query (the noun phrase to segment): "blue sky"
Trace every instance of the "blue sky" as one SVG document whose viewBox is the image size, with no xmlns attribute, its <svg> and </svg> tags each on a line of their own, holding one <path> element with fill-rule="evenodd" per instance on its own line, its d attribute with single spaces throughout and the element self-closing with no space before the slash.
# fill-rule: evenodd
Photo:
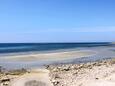
<svg viewBox="0 0 115 86">
<path fill-rule="evenodd" d="M 115 41 L 115 0 L 0 0 L 0 42 L 94 42 Z"/>
</svg>

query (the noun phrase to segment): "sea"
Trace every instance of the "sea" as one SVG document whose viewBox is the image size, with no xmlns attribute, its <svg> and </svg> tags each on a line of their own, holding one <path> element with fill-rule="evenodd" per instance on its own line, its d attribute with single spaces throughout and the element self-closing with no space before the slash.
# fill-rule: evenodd
<svg viewBox="0 0 115 86">
<path fill-rule="evenodd" d="M 50 51 L 64 49 L 80 48 L 87 47 L 91 47 L 106 46 L 110 46 L 111 44 L 112 43 L 104 42 L 100 42 L 98 43 L 0 43 L 0 54 L 4 54 L 15 53 L 22 53 L 26 52 L 24 53 L 31 52 L 35 52 L 46 51 Z"/>
</svg>

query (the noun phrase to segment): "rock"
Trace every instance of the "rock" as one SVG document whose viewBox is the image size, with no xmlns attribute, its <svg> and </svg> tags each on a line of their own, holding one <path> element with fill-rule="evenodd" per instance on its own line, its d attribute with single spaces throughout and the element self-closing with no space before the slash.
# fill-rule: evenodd
<svg viewBox="0 0 115 86">
<path fill-rule="evenodd" d="M 59 81 L 53 80 L 52 81 L 52 82 L 54 86 L 59 84 Z"/>
<path fill-rule="evenodd" d="M 53 68 L 52 71 L 54 72 L 58 72 L 58 69 L 57 68 Z"/>
<path fill-rule="evenodd" d="M 95 78 L 97 80 L 100 78 Z"/>
<path fill-rule="evenodd" d="M 61 78 L 60 77 L 58 74 L 55 74 L 55 79 L 57 78 Z"/>
<path fill-rule="evenodd" d="M 6 81 L 8 82 L 5 82 L 4 81 L 3 86 L 9 86 L 9 83 L 11 82 Z"/>
<path fill-rule="evenodd" d="M 8 78 L 2 78 L 1 81 L 1 83 L 7 82 L 11 80 Z"/>
</svg>

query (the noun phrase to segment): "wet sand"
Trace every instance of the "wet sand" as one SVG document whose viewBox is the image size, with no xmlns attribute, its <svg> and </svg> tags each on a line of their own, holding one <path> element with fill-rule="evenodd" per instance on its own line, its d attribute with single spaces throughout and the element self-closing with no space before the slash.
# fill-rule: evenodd
<svg viewBox="0 0 115 86">
<path fill-rule="evenodd" d="M 73 51 L 59 52 L 47 53 L 35 54 L 21 55 L 11 56 L 7 56 L 1 57 L 4 59 L 2 60 L 15 61 L 38 61 L 36 60 L 40 61 L 50 60 L 49 61 L 55 60 L 53 61 L 58 60 L 63 60 L 75 58 L 79 58 L 84 56 L 88 56 L 96 54 L 96 52 L 95 51 L 87 50 L 83 50 L 79 51 Z"/>
</svg>

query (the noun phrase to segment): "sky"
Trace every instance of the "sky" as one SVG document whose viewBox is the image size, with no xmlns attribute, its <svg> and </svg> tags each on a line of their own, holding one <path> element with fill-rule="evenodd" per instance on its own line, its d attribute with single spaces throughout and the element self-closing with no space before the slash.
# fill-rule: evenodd
<svg viewBox="0 0 115 86">
<path fill-rule="evenodd" d="M 0 43 L 9 43 L 16 42 L 14 43 L 29 42 L 33 42 L 37 43 L 42 42 L 111 42 L 115 41 L 115 0 L 0 0 Z"/>
</svg>

